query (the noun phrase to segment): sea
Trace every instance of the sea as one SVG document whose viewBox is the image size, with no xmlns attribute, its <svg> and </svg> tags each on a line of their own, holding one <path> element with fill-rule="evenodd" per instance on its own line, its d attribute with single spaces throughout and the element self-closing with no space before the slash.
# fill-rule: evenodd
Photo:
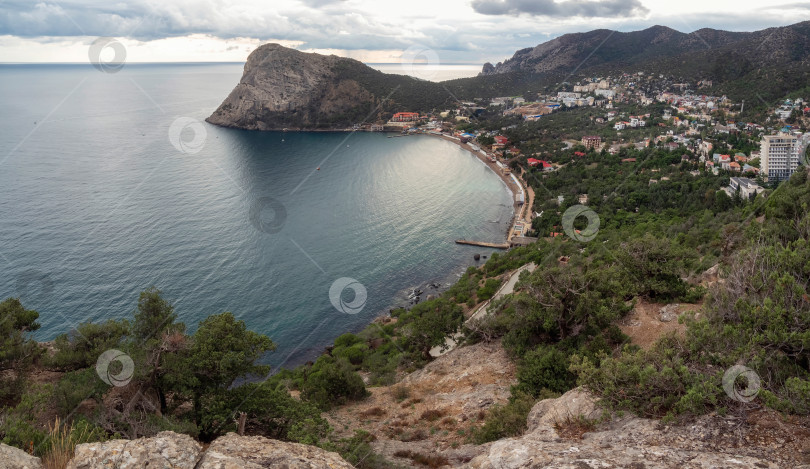
<svg viewBox="0 0 810 469">
<path fill-rule="evenodd" d="M 408 307 L 413 288 L 422 289 L 422 300 L 452 284 L 474 261 L 474 254 L 491 255 L 491 250 L 454 244 L 460 238 L 503 243 L 512 214 L 512 195 L 500 179 L 473 155 L 444 140 L 429 136 L 395 137 L 377 132 L 259 132 L 219 128 L 204 121 L 241 79 L 242 64 L 128 64 L 117 70 L 97 69 L 87 64 L 0 64 L 0 298 L 20 297 L 25 307 L 40 312 L 35 339 L 46 342 L 84 322 L 133 317 L 140 291 L 152 286 L 159 288 L 192 333 L 208 315 L 230 311 L 253 330 L 270 336 L 278 348 L 264 360 L 275 367 L 292 367 L 317 357 L 339 334 L 358 331 L 394 307 Z"/>
</svg>

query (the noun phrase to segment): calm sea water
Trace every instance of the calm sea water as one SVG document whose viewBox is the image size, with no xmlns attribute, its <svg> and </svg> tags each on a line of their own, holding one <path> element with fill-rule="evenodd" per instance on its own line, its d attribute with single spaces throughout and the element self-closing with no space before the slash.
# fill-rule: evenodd
<svg viewBox="0 0 810 469">
<path fill-rule="evenodd" d="M 0 129 L 0 297 L 20 296 L 26 306 L 40 311 L 39 340 L 48 340 L 84 321 L 131 317 L 141 290 L 155 284 L 174 303 L 180 318 L 192 329 L 209 314 L 231 311 L 253 330 L 268 334 L 279 346 L 268 362 L 288 367 L 314 357 L 340 333 L 358 330 L 392 306 L 407 304 L 407 288 L 437 282 L 447 285 L 484 250 L 454 245 L 458 237 L 502 242 L 510 216 L 510 194 L 501 181 L 473 156 L 447 142 L 427 136 L 395 138 L 366 133 L 261 133 L 219 128 L 203 122 L 240 79 L 240 65 L 163 65 L 128 65 L 116 74 L 104 73 L 86 65 L 0 65 Z M 357 280 L 350 288 L 332 287 L 341 277 Z M 342 301 L 350 307 L 363 305 L 355 315 L 337 310 Z"/>
</svg>

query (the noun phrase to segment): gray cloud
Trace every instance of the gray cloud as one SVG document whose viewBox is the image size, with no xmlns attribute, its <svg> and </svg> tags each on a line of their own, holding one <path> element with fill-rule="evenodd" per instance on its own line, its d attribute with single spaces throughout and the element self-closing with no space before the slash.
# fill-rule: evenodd
<svg viewBox="0 0 810 469">
<path fill-rule="evenodd" d="M 563 18 L 568 17 L 604 18 L 646 15 L 650 11 L 638 0 L 568 0 L 558 3 L 553 0 L 473 0 L 472 7 L 476 12 L 487 15 L 518 15 L 523 14 Z"/>
<path fill-rule="evenodd" d="M 304 4 L 311 7 L 316 8 L 323 7 L 329 5 L 342 3 L 347 0 L 299 0 Z"/>
</svg>

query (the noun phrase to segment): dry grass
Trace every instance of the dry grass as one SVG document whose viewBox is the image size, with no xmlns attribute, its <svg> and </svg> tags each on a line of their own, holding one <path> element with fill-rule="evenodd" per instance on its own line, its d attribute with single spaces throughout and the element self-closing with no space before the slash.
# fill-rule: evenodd
<svg viewBox="0 0 810 469">
<path fill-rule="evenodd" d="M 74 455 L 75 448 L 79 442 L 83 441 L 86 435 L 84 430 L 75 433 L 72 423 L 68 425 L 62 422 L 57 418 L 54 423 L 49 427 L 48 444 L 48 448 L 45 452 L 41 460 L 43 465 L 46 469 L 64 469 L 67 465 Z"/>
<path fill-rule="evenodd" d="M 593 431 L 596 426 L 596 421 L 590 420 L 582 416 L 573 417 L 569 415 L 563 420 L 555 422 L 554 427 L 560 437 L 560 438 L 578 440 L 582 439 L 584 434 Z"/>
<path fill-rule="evenodd" d="M 416 453 L 408 450 L 399 450 L 394 453 L 394 456 L 402 458 L 410 459 L 416 463 L 431 468 L 437 468 L 449 465 L 449 461 L 445 456 L 435 455 L 425 455 L 420 453 Z"/>
<path fill-rule="evenodd" d="M 433 421 L 437 420 L 445 415 L 445 413 L 443 410 L 433 409 L 430 409 L 423 411 L 420 417 L 420 420 Z"/>
<path fill-rule="evenodd" d="M 391 388 L 391 393 L 393 398 L 397 401 L 403 401 L 409 398 L 411 394 L 411 389 L 407 386 L 403 385 L 399 385 Z"/>
<path fill-rule="evenodd" d="M 366 410 L 360 412 L 359 415 L 362 417 L 379 417 L 384 415 L 387 413 L 382 408 L 377 406 L 378 407 L 373 407 Z"/>
</svg>

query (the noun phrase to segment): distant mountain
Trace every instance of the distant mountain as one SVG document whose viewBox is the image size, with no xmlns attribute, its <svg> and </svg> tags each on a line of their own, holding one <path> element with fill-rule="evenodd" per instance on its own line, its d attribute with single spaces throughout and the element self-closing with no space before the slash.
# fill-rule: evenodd
<svg viewBox="0 0 810 469">
<path fill-rule="evenodd" d="M 481 75 L 503 74 L 517 71 L 535 73 L 571 72 L 599 67 L 653 66 L 675 59 L 691 62 L 716 62 L 728 54 L 737 55 L 760 66 L 783 65 L 798 62 L 807 63 L 810 53 L 810 21 L 780 28 L 772 28 L 756 32 L 732 32 L 704 29 L 687 34 L 662 26 L 656 26 L 640 31 L 626 33 L 607 30 L 597 30 L 585 33 L 567 34 L 532 48 L 523 49 L 515 53 L 513 57 L 497 65 L 485 64 Z"/>
</svg>

